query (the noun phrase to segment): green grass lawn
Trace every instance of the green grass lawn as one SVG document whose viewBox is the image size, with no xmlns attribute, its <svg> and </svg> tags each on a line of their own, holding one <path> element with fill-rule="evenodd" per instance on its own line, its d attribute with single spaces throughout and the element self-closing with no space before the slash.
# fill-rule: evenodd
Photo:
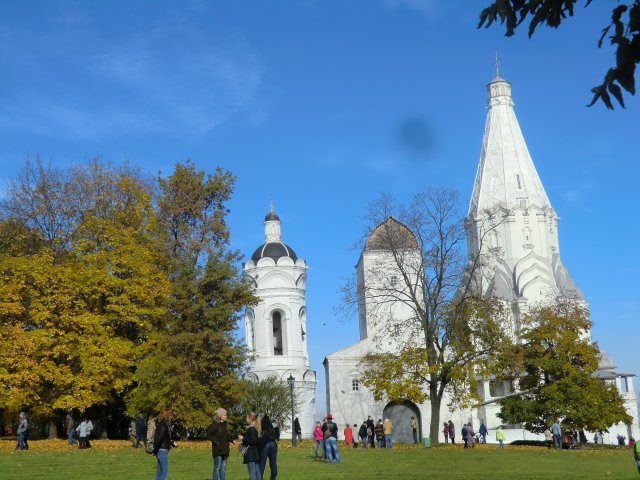
<svg viewBox="0 0 640 480">
<path fill-rule="evenodd" d="M 396 448 L 392 450 L 352 449 L 341 448 L 342 465 L 333 465 L 314 461 L 311 445 L 307 442 L 294 450 L 283 443 L 278 456 L 279 480 L 342 479 L 346 480 L 369 479 L 498 479 L 502 480 L 521 479 L 640 479 L 630 449 L 585 449 L 577 451 L 555 451 L 537 447 L 506 447 L 502 452 L 493 446 L 484 446 L 466 451 L 461 448 Z M 5 445 L 0 451 L 0 479 L 8 480 L 62 479 L 66 480 L 115 479 L 154 479 L 155 458 L 141 450 L 134 450 L 122 443 L 110 442 L 108 448 L 97 445 L 94 449 L 82 451 L 68 446 L 61 440 L 52 446 L 41 447 L 34 441 L 30 451 L 11 451 Z M 169 479 L 211 480 L 212 460 L 209 448 L 192 448 L 188 446 L 171 451 L 169 455 Z M 232 451 L 227 470 L 228 480 L 247 479 L 248 475 L 239 455 Z"/>
</svg>

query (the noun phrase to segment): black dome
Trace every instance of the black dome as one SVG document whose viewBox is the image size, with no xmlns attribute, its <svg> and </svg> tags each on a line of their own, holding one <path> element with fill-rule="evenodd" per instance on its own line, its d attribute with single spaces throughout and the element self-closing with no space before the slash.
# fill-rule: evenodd
<svg viewBox="0 0 640 480">
<path fill-rule="evenodd" d="M 260 246 L 253 253 L 251 258 L 255 263 L 262 258 L 267 257 L 277 260 L 282 257 L 290 257 L 294 262 L 297 260 L 297 256 L 291 247 L 281 242 L 271 242 Z"/>
<path fill-rule="evenodd" d="M 276 212 L 270 211 L 265 217 L 264 221 L 280 221 L 280 219 Z"/>
</svg>

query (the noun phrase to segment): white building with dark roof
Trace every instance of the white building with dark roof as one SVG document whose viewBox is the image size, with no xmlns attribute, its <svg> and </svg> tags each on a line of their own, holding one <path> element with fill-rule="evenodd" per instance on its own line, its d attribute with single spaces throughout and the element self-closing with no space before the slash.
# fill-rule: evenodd
<svg viewBox="0 0 640 480">
<path fill-rule="evenodd" d="M 297 256 L 293 249 L 281 241 L 281 220 L 271 207 L 264 221 L 265 241 L 254 252 L 249 260 L 243 266 L 244 275 L 252 280 L 255 295 L 261 299 L 258 304 L 245 310 L 245 333 L 248 360 L 246 379 L 263 379 L 274 375 L 285 382 L 291 375 L 295 380 L 295 389 L 299 404 L 298 410 L 295 414 L 299 419 L 304 437 L 311 437 L 315 419 L 315 402 L 316 372 L 310 369 L 307 347 L 306 277 L 307 273 L 307 266 L 305 261 Z"/>
</svg>

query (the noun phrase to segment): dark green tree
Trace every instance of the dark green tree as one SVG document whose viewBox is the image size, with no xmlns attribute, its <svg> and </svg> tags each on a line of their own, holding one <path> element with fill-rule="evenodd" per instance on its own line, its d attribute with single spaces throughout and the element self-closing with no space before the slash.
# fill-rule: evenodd
<svg viewBox="0 0 640 480">
<path fill-rule="evenodd" d="M 640 60 L 640 0 L 619 3 L 612 9 L 611 22 L 603 28 L 598 43 L 600 49 L 606 37 L 615 49 L 615 65 L 606 72 L 602 83 L 592 88 L 593 97 L 589 106 L 593 105 L 600 99 L 608 109 L 613 109 L 612 95 L 624 109 L 624 101 L 621 88 L 634 95 L 635 91 L 635 74 L 636 66 Z M 488 28 L 497 20 L 506 26 L 506 36 L 514 35 L 516 28 L 526 21 L 529 20 L 528 33 L 530 38 L 540 24 L 556 28 L 569 16 L 573 16 L 577 0 L 495 0 L 491 5 L 481 11 L 478 29 L 484 25 Z M 593 0 L 585 0 L 585 8 L 591 4 Z"/>
<path fill-rule="evenodd" d="M 291 393 L 290 388 L 286 381 L 281 380 L 278 376 L 274 375 L 256 381 L 246 380 L 243 387 L 243 396 L 239 404 L 239 410 L 245 414 L 248 412 L 253 411 L 260 415 L 267 414 L 272 418 L 279 415 L 283 428 L 291 424 Z M 300 404 L 299 399 L 294 389 L 294 396 L 293 401 L 295 411 L 298 411 Z"/>
<path fill-rule="evenodd" d="M 526 429 L 535 432 L 542 432 L 556 419 L 562 419 L 564 425 L 580 430 L 605 431 L 612 425 L 619 422 L 629 423 L 632 419 L 625 410 L 622 397 L 615 387 L 594 376 L 598 366 L 600 355 L 598 347 L 588 335 L 592 324 L 586 307 L 580 303 L 571 299 L 559 298 L 552 305 L 533 308 L 522 321 L 521 342 L 514 345 L 503 353 L 502 361 L 505 368 L 505 378 L 517 378 L 519 382 L 519 393 L 504 398 L 499 402 L 502 408 L 498 416 L 507 423 L 523 423 Z"/>
<path fill-rule="evenodd" d="M 240 253 L 228 250 L 229 232 L 224 218 L 228 212 L 226 205 L 233 191 L 234 177 L 220 168 L 211 176 L 197 170 L 192 162 L 176 165 L 174 172 L 168 177 L 159 179 L 160 248 L 166 252 L 171 285 L 168 300 L 168 316 L 153 338 L 154 346 L 151 354 L 141 361 L 136 374 L 138 385 L 128 397 L 128 412 L 132 415 L 139 411 L 154 412 L 165 406 L 171 407 L 175 418 L 186 427 L 206 427 L 210 422 L 210 416 L 217 407 L 229 407 L 237 404 L 242 395 L 240 371 L 244 358 L 244 348 L 234 335 L 240 311 L 255 300 L 251 293 L 251 287 L 238 270 L 237 266 L 241 258 Z"/>
</svg>

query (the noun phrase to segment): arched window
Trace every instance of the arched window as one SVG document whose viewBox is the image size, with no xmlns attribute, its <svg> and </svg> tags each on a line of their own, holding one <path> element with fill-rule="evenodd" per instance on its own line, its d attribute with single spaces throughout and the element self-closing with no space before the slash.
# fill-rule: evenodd
<svg viewBox="0 0 640 480">
<path fill-rule="evenodd" d="M 246 316 L 246 335 L 247 347 L 249 351 L 255 350 L 255 336 L 254 313 L 251 308 L 247 308 L 245 318 Z"/>
<path fill-rule="evenodd" d="M 283 345 L 282 338 L 283 340 L 282 331 L 282 320 L 280 311 L 275 311 L 272 316 L 273 336 L 273 345 L 274 355 L 283 355 Z"/>
<path fill-rule="evenodd" d="M 489 242 L 490 248 L 498 248 L 499 246 L 499 239 L 498 234 L 496 230 L 492 230 L 489 235 Z"/>
</svg>

